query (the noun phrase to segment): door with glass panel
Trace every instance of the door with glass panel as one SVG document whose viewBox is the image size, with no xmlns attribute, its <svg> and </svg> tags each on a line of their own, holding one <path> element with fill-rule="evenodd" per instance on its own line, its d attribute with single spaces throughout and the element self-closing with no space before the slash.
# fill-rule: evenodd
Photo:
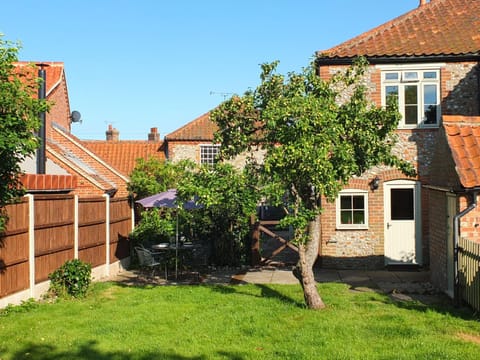
<svg viewBox="0 0 480 360">
<path fill-rule="evenodd" d="M 421 229 L 420 206 L 420 184 L 413 181 L 401 180 L 399 181 L 386 182 L 384 185 L 385 203 L 385 246 L 385 265 L 404 264 L 421 264 Z"/>
</svg>

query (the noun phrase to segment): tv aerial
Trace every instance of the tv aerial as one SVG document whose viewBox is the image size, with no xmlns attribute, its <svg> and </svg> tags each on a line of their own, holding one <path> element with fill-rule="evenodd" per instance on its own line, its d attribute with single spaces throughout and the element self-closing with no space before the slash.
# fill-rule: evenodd
<svg viewBox="0 0 480 360">
<path fill-rule="evenodd" d="M 233 93 L 227 92 L 220 92 L 210 91 L 210 95 L 218 95 L 223 96 L 223 97 L 225 101 L 227 97 L 233 95 Z"/>
</svg>

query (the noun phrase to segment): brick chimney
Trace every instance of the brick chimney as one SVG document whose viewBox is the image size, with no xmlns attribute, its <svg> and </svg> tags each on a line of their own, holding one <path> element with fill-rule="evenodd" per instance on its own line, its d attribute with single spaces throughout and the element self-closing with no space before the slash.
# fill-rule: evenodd
<svg viewBox="0 0 480 360">
<path fill-rule="evenodd" d="M 148 141 L 150 141 L 159 142 L 160 140 L 160 133 L 159 133 L 157 128 L 155 127 L 154 127 L 150 129 L 150 133 L 148 135 Z"/>
<path fill-rule="evenodd" d="M 109 124 L 108 129 L 106 132 L 106 140 L 109 141 L 118 141 L 119 139 L 119 132 L 117 129 L 113 128 L 111 124 Z"/>
<path fill-rule="evenodd" d="M 419 7 L 420 7 L 427 4 L 429 1 L 427 0 L 420 0 Z"/>
</svg>

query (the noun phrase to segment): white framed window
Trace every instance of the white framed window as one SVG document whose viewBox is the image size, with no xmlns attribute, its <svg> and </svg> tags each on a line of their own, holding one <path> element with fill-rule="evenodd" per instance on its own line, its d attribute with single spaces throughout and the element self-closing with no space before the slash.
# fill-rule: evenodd
<svg viewBox="0 0 480 360">
<path fill-rule="evenodd" d="M 399 128 L 430 127 L 438 127 L 441 118 L 440 97 L 440 72 L 439 67 L 434 68 L 414 69 L 396 67 L 398 68 L 386 69 L 382 70 L 382 102 L 384 106 L 387 104 L 387 98 L 391 96 L 396 99 L 402 118 L 399 124 Z"/>
<path fill-rule="evenodd" d="M 336 221 L 337 229 L 368 229 L 368 192 L 363 190 L 348 189 L 346 190 L 342 190 L 339 194 L 336 201 Z"/>
<path fill-rule="evenodd" d="M 200 163 L 203 164 L 207 164 L 212 165 L 216 162 L 220 147 L 219 145 L 214 145 L 208 144 L 210 145 L 200 145 Z"/>
</svg>

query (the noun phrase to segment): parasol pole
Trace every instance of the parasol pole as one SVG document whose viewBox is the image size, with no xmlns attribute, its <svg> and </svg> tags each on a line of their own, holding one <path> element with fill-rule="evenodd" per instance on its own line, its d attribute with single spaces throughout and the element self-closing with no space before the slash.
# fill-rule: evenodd
<svg viewBox="0 0 480 360">
<path fill-rule="evenodd" d="M 176 238 L 175 251 L 175 279 L 177 279 L 178 275 L 178 240 L 179 232 L 178 213 L 178 206 L 177 204 L 176 219 L 176 235 L 175 240 Z"/>
</svg>

